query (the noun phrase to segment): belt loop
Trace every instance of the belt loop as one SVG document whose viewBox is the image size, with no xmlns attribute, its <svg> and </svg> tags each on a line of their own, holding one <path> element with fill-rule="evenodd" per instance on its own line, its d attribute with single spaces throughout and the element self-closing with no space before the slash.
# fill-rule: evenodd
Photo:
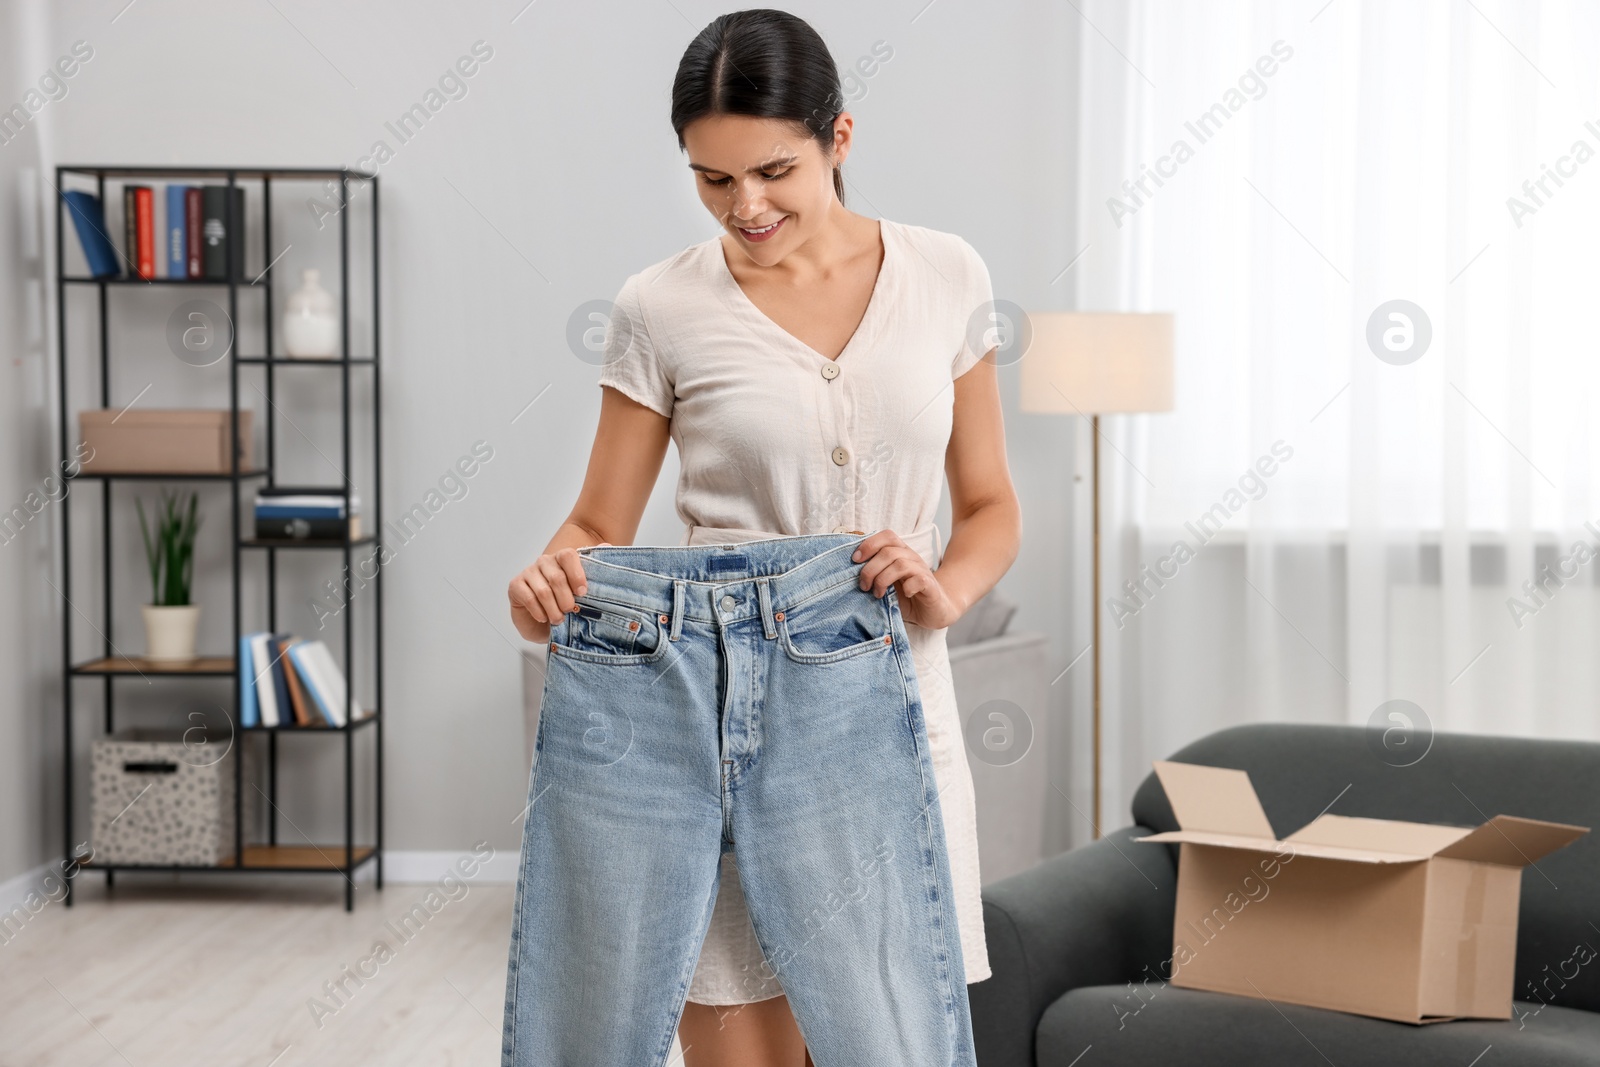
<svg viewBox="0 0 1600 1067">
<path fill-rule="evenodd" d="M 765 637 L 770 640 L 776 638 L 777 634 L 773 617 L 773 612 L 769 586 L 769 578 L 764 576 L 757 578 L 757 590 L 761 616 Z"/>
<path fill-rule="evenodd" d="M 684 609 L 684 580 L 675 579 L 673 585 L 674 586 L 672 620 L 669 639 L 675 642 L 679 640 Z"/>
</svg>

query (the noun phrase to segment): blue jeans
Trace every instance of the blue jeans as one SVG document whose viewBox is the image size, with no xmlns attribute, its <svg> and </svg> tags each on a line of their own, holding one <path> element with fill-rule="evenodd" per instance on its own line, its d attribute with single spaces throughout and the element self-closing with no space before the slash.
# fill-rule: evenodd
<svg viewBox="0 0 1600 1067">
<path fill-rule="evenodd" d="M 818 1067 L 976 1067 L 968 1000 L 941 814 L 910 647 L 893 585 L 882 599 L 859 587 L 862 564 L 850 559 L 861 535 L 830 532 L 697 547 L 598 546 L 580 550 L 588 591 L 552 630 L 523 834 L 508 971 L 501 1067 L 659 1067 L 667 1062 L 715 900 L 722 852 L 736 848 L 747 907 L 771 976 L 776 974 Z"/>
</svg>

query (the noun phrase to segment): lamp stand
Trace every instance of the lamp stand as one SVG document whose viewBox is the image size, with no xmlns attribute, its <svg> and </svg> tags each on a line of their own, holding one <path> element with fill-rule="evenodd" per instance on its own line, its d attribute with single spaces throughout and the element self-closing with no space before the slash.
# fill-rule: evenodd
<svg viewBox="0 0 1600 1067">
<path fill-rule="evenodd" d="M 1100 601 L 1101 597 L 1101 583 L 1100 506 L 1099 415 L 1091 415 L 1091 450 L 1092 544 L 1092 733 L 1093 763 L 1092 834 L 1094 839 L 1101 837 L 1101 776 L 1102 727 L 1101 715 Z"/>
</svg>

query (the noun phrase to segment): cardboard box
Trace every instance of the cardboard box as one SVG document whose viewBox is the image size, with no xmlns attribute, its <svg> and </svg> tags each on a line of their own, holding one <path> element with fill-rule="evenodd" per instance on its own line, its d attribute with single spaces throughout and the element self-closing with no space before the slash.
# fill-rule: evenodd
<svg viewBox="0 0 1600 1067">
<path fill-rule="evenodd" d="M 228 409 L 93 409 L 79 412 L 81 438 L 88 448 L 80 469 L 92 473 L 228 473 L 231 460 L 226 444 L 231 413 Z M 241 410 L 237 437 L 240 471 L 251 469 L 252 463 L 252 410 Z"/>
<path fill-rule="evenodd" d="M 1415 1024 L 1459 1018 L 1510 1019 L 1522 869 L 1587 833 L 1588 828 L 1499 814 L 1476 828 L 1324 815 L 1282 840 L 1277 840 L 1245 771 L 1157 760 L 1154 766 L 1181 829 L 1142 837 L 1141 842 L 1180 842 L 1171 985 L 1320 1007 Z"/>
</svg>

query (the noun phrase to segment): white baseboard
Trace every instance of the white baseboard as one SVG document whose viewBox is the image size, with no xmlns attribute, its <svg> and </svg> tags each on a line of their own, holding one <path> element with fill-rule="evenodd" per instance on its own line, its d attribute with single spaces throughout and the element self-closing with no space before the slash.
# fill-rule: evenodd
<svg viewBox="0 0 1600 1067">
<path fill-rule="evenodd" d="M 519 852 L 494 850 L 486 859 L 471 850 L 455 851 L 385 850 L 385 885 L 433 884 L 449 874 L 474 884 L 516 884 Z M 59 858 L 0 883 L 0 919 L 19 908 L 25 910 L 31 894 L 35 908 L 41 899 L 58 901 L 63 891 L 61 876 L 63 864 Z M 375 880 L 375 864 L 368 862 L 358 869 L 355 880 L 358 884 Z M 477 869 L 470 879 L 464 878 L 456 867 L 457 861 L 467 858 L 477 863 Z M 213 879 L 229 875 L 206 872 L 200 878 Z M 251 878 L 260 876 L 247 874 L 240 877 Z M 283 877 L 300 877 L 292 873 Z M 80 877 L 93 872 L 80 872 Z"/>
<path fill-rule="evenodd" d="M 454 869 L 456 862 L 464 857 L 469 857 L 478 863 L 478 870 L 470 880 L 477 884 L 515 884 L 519 861 L 519 852 L 515 849 L 507 851 L 496 850 L 486 860 L 471 852 L 431 851 L 385 851 L 385 884 L 424 884 L 436 882 Z"/>
</svg>

